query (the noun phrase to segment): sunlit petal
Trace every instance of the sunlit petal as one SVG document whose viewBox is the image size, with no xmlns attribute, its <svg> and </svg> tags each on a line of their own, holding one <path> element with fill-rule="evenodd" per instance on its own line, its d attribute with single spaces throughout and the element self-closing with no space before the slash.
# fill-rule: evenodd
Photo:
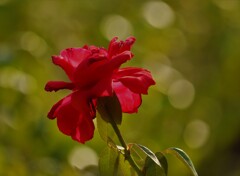
<svg viewBox="0 0 240 176">
<path fill-rule="evenodd" d="M 133 113 L 138 111 L 138 107 L 140 106 L 142 101 L 141 99 L 141 95 L 136 93 L 134 93 L 126 87 L 120 82 L 113 82 L 113 88 L 120 102 L 121 106 L 123 112 L 128 113 Z"/>
<path fill-rule="evenodd" d="M 149 86 L 154 85 L 155 83 L 149 71 L 139 68 L 125 68 L 123 69 L 119 69 L 119 70 L 115 75 L 116 79 L 121 82 L 132 91 L 136 93 L 147 94 L 147 93 Z"/>
</svg>

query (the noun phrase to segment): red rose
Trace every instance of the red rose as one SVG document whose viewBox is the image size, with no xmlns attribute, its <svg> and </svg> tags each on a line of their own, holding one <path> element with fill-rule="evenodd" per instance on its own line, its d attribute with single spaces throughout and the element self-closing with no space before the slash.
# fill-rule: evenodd
<svg viewBox="0 0 240 176">
<path fill-rule="evenodd" d="M 137 112 L 138 108 L 141 104 L 141 94 L 147 94 L 148 87 L 155 84 L 155 83 L 151 76 L 150 72 L 144 69 L 131 67 L 122 69 L 118 68 L 128 60 L 130 60 L 133 56 L 132 52 L 130 51 L 131 47 L 135 41 L 135 37 L 130 37 L 124 41 L 117 41 L 117 38 L 113 38 L 110 43 L 108 49 L 100 48 L 93 46 L 85 46 L 81 48 L 70 48 L 62 51 L 59 56 L 53 56 L 52 59 L 53 63 L 61 67 L 66 73 L 70 80 L 70 82 L 56 81 L 50 81 L 46 84 L 45 89 L 47 91 L 57 91 L 60 89 L 68 89 L 73 90 L 71 94 L 65 97 L 54 105 L 48 114 L 49 119 L 57 118 L 57 124 L 61 132 L 72 137 L 72 139 L 76 140 L 82 143 L 89 140 L 93 137 L 94 129 L 93 119 L 96 114 L 96 101 L 98 97 L 111 96 L 115 92 L 120 102 L 123 112 L 130 113 Z"/>
</svg>

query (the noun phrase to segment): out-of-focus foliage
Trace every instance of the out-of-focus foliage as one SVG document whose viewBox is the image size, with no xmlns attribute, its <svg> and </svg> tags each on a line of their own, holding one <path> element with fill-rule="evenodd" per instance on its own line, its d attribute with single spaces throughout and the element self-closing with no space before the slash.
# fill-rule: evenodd
<svg viewBox="0 0 240 176">
<path fill-rule="evenodd" d="M 180 147 L 189 154 L 195 165 L 199 175 L 224 176 L 240 176 L 240 49 L 240 0 L 169 0 L 164 1 L 130 0 L 43 0 L 39 1 L 27 0 L 0 0 L 0 169 L 0 174 L 4 176 L 77 175 L 75 167 L 81 169 L 91 164 L 96 165 L 100 154 L 105 144 L 100 138 L 96 130 L 94 139 L 84 145 L 76 143 L 59 132 L 55 121 L 48 120 L 46 116 L 48 111 L 54 103 L 69 92 L 48 93 L 43 90 L 45 84 L 48 80 L 67 79 L 62 71 L 51 63 L 51 55 L 58 55 L 60 50 L 70 47 L 80 47 L 87 43 L 106 47 L 112 36 L 118 36 L 123 39 L 130 35 L 134 35 L 137 39 L 133 49 L 135 56 L 133 60 L 125 65 L 143 67 L 151 70 L 157 83 L 156 87 L 151 87 L 148 95 L 143 97 L 143 103 L 138 113 L 131 115 L 124 115 L 121 129 L 127 141 L 141 143 L 155 151 L 159 151 L 172 146 Z M 189 175 L 188 170 L 180 163 L 169 156 L 169 175 Z"/>
</svg>

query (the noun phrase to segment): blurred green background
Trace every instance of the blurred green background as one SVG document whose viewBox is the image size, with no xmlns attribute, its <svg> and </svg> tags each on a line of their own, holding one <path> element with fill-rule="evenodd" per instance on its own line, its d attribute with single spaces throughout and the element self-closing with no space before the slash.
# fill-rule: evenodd
<svg viewBox="0 0 240 176">
<path fill-rule="evenodd" d="M 143 67 L 151 71 L 158 85 L 150 88 L 148 96 L 143 96 L 143 103 L 137 114 L 129 115 L 125 113 L 122 127 L 123 135 L 128 142 L 136 142 L 144 145 L 156 152 L 172 146 L 179 147 L 185 150 L 192 159 L 200 176 L 240 176 L 240 23 L 240 0 L 174 0 L 158 1 L 136 0 L 34 0 L 0 0 L 0 176 L 30 176 L 58 175 L 62 176 L 77 175 L 74 167 L 82 168 L 89 164 L 96 164 L 99 155 L 106 145 L 100 138 L 96 129 L 94 139 L 84 145 L 73 141 L 59 132 L 55 121 L 48 120 L 46 115 L 54 103 L 70 91 L 62 91 L 55 93 L 48 93 L 44 91 L 45 83 L 49 80 L 68 80 L 62 70 L 51 63 L 51 55 L 58 55 L 61 50 L 70 47 L 80 47 L 86 44 L 107 47 L 110 39 L 114 36 L 118 36 L 122 40 L 131 35 L 137 38 L 133 51 L 135 55 L 134 59 L 124 65 Z M 169 160 L 169 176 L 182 176 L 189 175 L 188 170 L 172 156 L 167 156 Z"/>
</svg>

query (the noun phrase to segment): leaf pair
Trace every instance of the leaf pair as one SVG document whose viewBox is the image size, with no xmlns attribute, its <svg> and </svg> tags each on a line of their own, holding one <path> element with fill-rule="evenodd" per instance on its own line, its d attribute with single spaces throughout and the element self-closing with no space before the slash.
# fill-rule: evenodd
<svg viewBox="0 0 240 176">
<path fill-rule="evenodd" d="M 143 171 L 144 175 L 147 176 L 167 176 L 168 172 L 168 163 L 166 157 L 165 158 L 164 154 L 171 154 L 175 156 L 189 169 L 190 173 L 194 176 L 198 176 L 198 175 L 190 158 L 184 151 L 178 148 L 173 148 L 175 147 L 169 148 L 167 149 L 162 152 L 158 152 L 155 154 L 149 149 L 142 145 L 133 143 L 128 145 L 128 146 L 130 149 L 134 146 L 136 146 L 137 147 L 147 155 L 147 157 L 144 164 Z"/>
<path fill-rule="evenodd" d="M 161 163 L 161 167 L 158 166 L 160 165 L 158 165 L 149 157 L 146 158 L 144 167 L 143 171 L 145 176 L 167 176 L 168 172 L 168 165 L 167 161 L 165 157 L 161 152 L 157 152 L 155 155 L 160 163 Z"/>
<path fill-rule="evenodd" d="M 141 151 L 147 155 L 146 159 L 145 160 L 142 172 L 143 172 L 144 176 L 167 176 L 168 168 L 167 161 L 163 154 L 159 152 L 158 152 L 155 154 L 149 149 L 145 146 L 141 145 L 142 144 L 130 143 L 132 144 L 128 144 L 128 146 L 130 149 L 130 150 L 134 147 L 136 147 L 141 150 Z"/>
</svg>

